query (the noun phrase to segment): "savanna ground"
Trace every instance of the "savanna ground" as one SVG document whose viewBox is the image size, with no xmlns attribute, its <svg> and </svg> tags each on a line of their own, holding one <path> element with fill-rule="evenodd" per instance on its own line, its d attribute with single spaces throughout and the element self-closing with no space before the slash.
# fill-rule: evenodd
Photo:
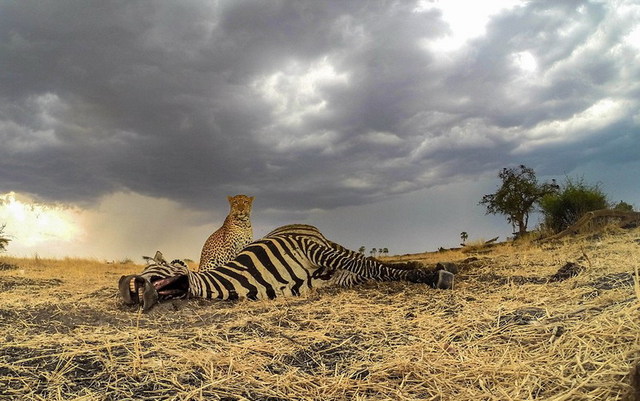
<svg viewBox="0 0 640 401">
<path fill-rule="evenodd" d="M 117 295 L 117 279 L 122 275 L 141 271 L 141 266 L 77 260 L 14 259 L 0 256 L 0 399 L 41 400 L 377 400 L 640 400 L 637 366 L 640 362 L 640 287 L 637 280 L 640 263 L 640 230 L 635 229 L 547 244 L 506 244 L 468 254 L 457 251 L 395 257 L 431 265 L 439 261 L 458 261 L 460 269 L 454 291 L 438 291 L 413 283 L 374 283 L 353 289 L 324 289 L 296 298 L 261 301 L 220 302 L 199 300 L 180 300 L 164 303 L 143 314 L 135 307 L 123 306 Z"/>
</svg>

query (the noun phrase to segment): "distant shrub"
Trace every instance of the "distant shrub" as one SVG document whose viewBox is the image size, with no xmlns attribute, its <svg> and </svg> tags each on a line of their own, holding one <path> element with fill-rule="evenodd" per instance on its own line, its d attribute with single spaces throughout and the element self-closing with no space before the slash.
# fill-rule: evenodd
<svg viewBox="0 0 640 401">
<path fill-rule="evenodd" d="M 3 235 L 5 225 L 0 225 L 0 252 L 2 252 L 6 251 L 6 249 L 10 240 L 9 238 Z"/>
<path fill-rule="evenodd" d="M 634 211 L 633 206 L 623 201 L 618 202 L 613 208 L 615 210 L 629 212 Z"/>
<path fill-rule="evenodd" d="M 555 232 L 559 232 L 567 228 L 576 222 L 587 212 L 607 208 L 609 204 L 606 196 L 599 186 L 586 184 L 583 179 L 574 180 L 567 178 L 566 182 L 561 188 L 559 192 L 544 196 L 540 202 L 541 211 L 544 217 L 544 227 Z"/>
<path fill-rule="evenodd" d="M 462 245 L 466 244 L 467 238 L 468 240 L 468 233 L 466 231 L 462 231 L 464 232 L 461 232 L 460 237 L 462 241 Z"/>
</svg>

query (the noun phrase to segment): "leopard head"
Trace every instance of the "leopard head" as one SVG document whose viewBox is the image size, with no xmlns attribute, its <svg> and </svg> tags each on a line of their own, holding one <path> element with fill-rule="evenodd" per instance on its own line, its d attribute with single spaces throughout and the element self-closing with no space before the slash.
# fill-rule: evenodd
<svg viewBox="0 0 640 401">
<path fill-rule="evenodd" d="M 230 213 L 234 218 L 244 220 L 248 220 L 250 216 L 252 206 L 252 202 L 255 197 L 251 197 L 244 195 L 240 194 L 235 196 L 227 196 L 230 206 Z"/>
</svg>

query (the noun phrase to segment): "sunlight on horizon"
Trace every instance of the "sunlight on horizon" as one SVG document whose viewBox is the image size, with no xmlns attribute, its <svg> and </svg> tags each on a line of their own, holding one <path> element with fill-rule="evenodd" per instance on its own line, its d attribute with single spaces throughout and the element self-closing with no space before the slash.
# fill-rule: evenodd
<svg viewBox="0 0 640 401">
<path fill-rule="evenodd" d="M 194 259 L 199 255 L 200 247 L 213 228 L 220 224 L 226 214 L 226 209 L 207 213 L 186 209 L 177 202 L 162 198 L 155 198 L 131 192 L 118 192 L 105 195 L 97 200 L 92 206 L 86 207 L 54 203 L 50 204 L 36 201 L 28 195 L 11 191 L 0 195 L 0 226 L 6 224 L 3 235 L 11 239 L 5 254 L 18 257 L 31 257 L 35 255 L 48 258 L 82 258 L 111 260 L 122 259 L 133 259 L 140 263 L 142 255 L 149 255 L 159 250 L 172 257 Z"/>
<path fill-rule="evenodd" d="M 26 196 L 18 195 L 14 192 L 0 194 L 0 224 L 6 225 L 5 234 L 12 240 L 11 247 L 33 247 L 51 241 L 69 242 L 80 239 L 84 234 L 81 224 L 79 210 L 56 205 L 49 205 L 36 202 Z"/>
</svg>

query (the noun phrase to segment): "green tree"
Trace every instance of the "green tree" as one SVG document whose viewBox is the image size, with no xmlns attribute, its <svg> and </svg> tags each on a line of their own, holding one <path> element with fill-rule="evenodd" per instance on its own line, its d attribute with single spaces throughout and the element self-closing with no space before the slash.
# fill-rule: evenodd
<svg viewBox="0 0 640 401">
<path fill-rule="evenodd" d="M 468 233 L 466 231 L 462 231 L 464 232 L 461 232 L 460 237 L 463 243 L 464 244 L 468 238 Z"/>
<path fill-rule="evenodd" d="M 1 227 L 0 225 L 0 252 L 6 251 L 8 244 L 11 240 L 3 234 L 6 225 L 2 225 Z"/>
<path fill-rule="evenodd" d="M 382 253 L 385 255 L 388 255 L 389 252 L 388 247 L 387 249 L 386 247 L 382 249 Z"/>
<path fill-rule="evenodd" d="M 365 246 L 361 246 L 358 250 L 358 251 L 360 254 L 364 254 L 366 249 Z"/>
<path fill-rule="evenodd" d="M 544 216 L 544 226 L 556 232 L 559 232 L 567 228 L 576 222 L 587 212 L 602 209 L 608 208 L 609 204 L 606 196 L 599 186 L 586 184 L 582 178 L 575 180 L 568 178 L 559 192 L 546 195 L 540 202 L 541 210 Z"/>
<path fill-rule="evenodd" d="M 529 214 L 545 195 L 553 194 L 558 190 L 558 186 L 553 179 L 551 183 L 538 183 L 534 170 L 521 164 L 518 168 L 505 168 L 497 175 L 502 181 L 502 185 L 495 193 L 484 195 L 479 204 L 486 206 L 487 210 L 486 214 L 501 214 L 506 215 L 508 221 L 512 226 L 516 235 L 520 236 L 526 233 L 528 224 Z"/>
</svg>

